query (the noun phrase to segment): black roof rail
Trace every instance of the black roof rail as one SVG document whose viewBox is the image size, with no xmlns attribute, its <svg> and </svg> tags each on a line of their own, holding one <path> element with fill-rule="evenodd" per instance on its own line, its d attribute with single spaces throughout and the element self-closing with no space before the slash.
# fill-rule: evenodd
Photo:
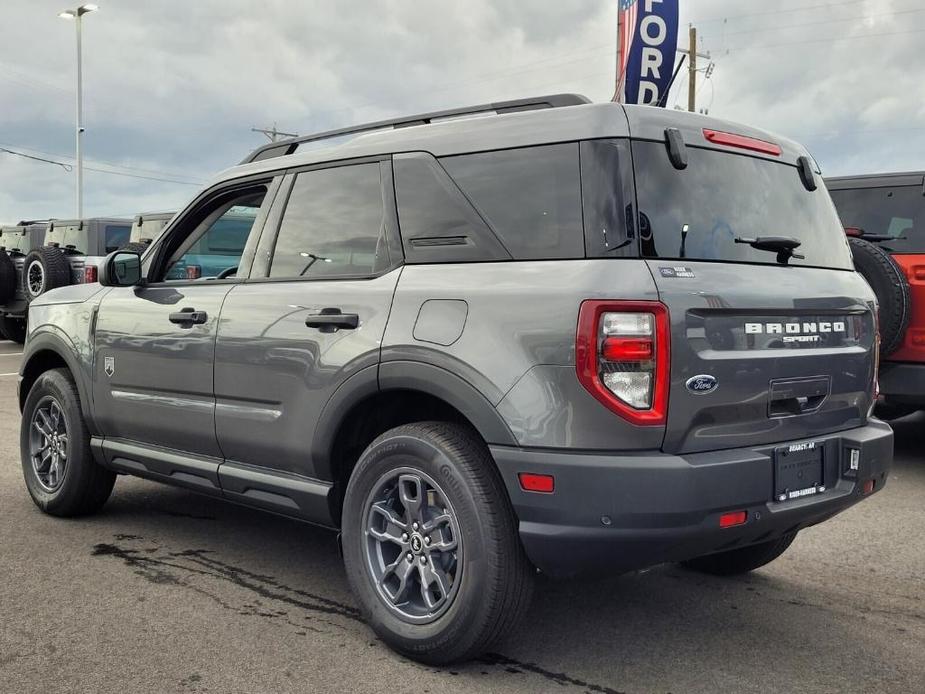
<svg viewBox="0 0 925 694">
<path fill-rule="evenodd" d="M 394 129 L 429 124 L 435 120 L 494 112 L 500 114 L 587 104 L 591 102 L 588 98 L 578 94 L 556 94 L 550 95 L 484 104 L 439 111 L 357 125 L 289 139 L 265 145 L 255 150 L 241 162 L 243 164 L 288 155 L 296 151 L 299 145 L 306 143 L 348 135 L 383 129 Z"/>
</svg>

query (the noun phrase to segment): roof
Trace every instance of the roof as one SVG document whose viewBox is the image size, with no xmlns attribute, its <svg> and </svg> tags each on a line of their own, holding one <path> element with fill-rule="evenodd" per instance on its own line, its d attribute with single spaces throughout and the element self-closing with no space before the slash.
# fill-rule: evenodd
<svg viewBox="0 0 925 694">
<path fill-rule="evenodd" d="M 575 101 L 575 105 L 568 105 L 499 113 L 479 113 L 471 117 L 461 117 L 387 129 L 348 133 L 318 140 L 309 135 L 303 148 L 298 138 L 288 143 L 298 145 L 292 153 L 258 160 L 253 159 L 273 147 L 285 151 L 286 142 L 260 148 L 249 157 L 250 161 L 223 171 L 214 179 L 214 183 L 234 178 L 346 159 L 385 156 L 405 152 L 426 151 L 437 157 L 449 156 L 496 149 L 513 148 L 590 139 L 630 137 L 663 141 L 666 127 L 679 128 L 687 144 L 729 151 L 736 151 L 707 142 L 702 130 L 715 129 L 773 142 L 780 145 L 783 151 L 779 158 L 748 152 L 753 155 L 794 164 L 799 156 L 807 155 L 805 148 L 785 137 L 747 126 L 693 113 L 646 106 L 636 106 L 613 103 L 587 103 Z"/>
<path fill-rule="evenodd" d="M 825 185 L 831 190 L 837 190 L 878 187 L 912 186 L 916 185 L 925 186 L 925 172 L 903 172 L 877 173 L 825 178 Z"/>
<path fill-rule="evenodd" d="M 131 224 L 132 219 L 122 218 L 96 217 L 97 218 L 74 219 L 54 219 L 50 221 L 50 225 L 56 228 L 85 225 L 93 223 L 106 223 Z"/>
</svg>

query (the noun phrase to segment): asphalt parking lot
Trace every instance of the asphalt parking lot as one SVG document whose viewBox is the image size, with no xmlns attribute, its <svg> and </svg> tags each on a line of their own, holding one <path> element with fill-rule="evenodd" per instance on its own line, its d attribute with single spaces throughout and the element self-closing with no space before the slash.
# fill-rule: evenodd
<svg viewBox="0 0 925 694">
<path fill-rule="evenodd" d="M 18 447 L 19 415 L 15 397 L 20 346 L 0 341 L 0 692 L 471 692 L 925 692 L 925 415 L 916 415 L 897 423 L 897 459 L 887 487 L 872 499 L 821 526 L 803 532 L 783 558 L 746 578 L 717 579 L 667 565 L 639 574 L 557 583 L 542 579 L 528 622 L 490 657 L 452 669 L 427 668 L 402 659 L 384 647 L 358 617 L 332 535 L 319 529 L 137 479 L 120 478 L 109 503 L 98 517 L 71 521 L 45 517 L 33 505 L 22 482 Z"/>
</svg>

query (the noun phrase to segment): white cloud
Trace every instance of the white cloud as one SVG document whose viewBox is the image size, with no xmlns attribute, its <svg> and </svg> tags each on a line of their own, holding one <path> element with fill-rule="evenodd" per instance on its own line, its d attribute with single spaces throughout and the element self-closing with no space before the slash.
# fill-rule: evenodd
<svg viewBox="0 0 925 694">
<path fill-rule="evenodd" d="M 249 128 L 277 122 L 281 129 L 304 132 L 418 111 L 558 91 L 578 91 L 596 100 L 608 100 L 613 90 L 617 0 L 525 1 L 299 0 L 109 0 L 84 22 L 86 158 L 172 175 L 198 181 L 235 162 L 265 140 Z M 784 0 L 780 6 L 737 0 L 682 0 L 682 22 L 694 20 L 717 65 L 712 80 L 701 87 L 698 104 L 719 117 L 747 122 L 805 141 L 828 173 L 925 167 L 925 66 L 919 46 L 925 34 L 925 10 L 917 0 L 874 0 L 834 2 Z M 73 153 L 73 25 L 56 18 L 60 0 L 4 0 L 4 52 L 0 59 L 0 142 L 61 154 Z M 59 168 L 0 154 L 0 220 L 73 213 L 73 177 Z M 85 193 L 88 214 L 121 213 L 175 207 L 196 191 L 190 186 L 88 172 Z M 684 72 L 668 104 L 686 101 Z"/>
</svg>

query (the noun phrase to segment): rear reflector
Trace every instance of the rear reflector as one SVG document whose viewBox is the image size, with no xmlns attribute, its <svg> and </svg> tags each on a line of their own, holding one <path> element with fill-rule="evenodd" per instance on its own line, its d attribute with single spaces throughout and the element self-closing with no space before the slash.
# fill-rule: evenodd
<svg viewBox="0 0 925 694">
<path fill-rule="evenodd" d="M 875 487 L 875 479 L 870 479 L 866 480 L 863 486 L 863 491 L 862 489 L 864 495 L 869 495 L 874 491 Z"/>
<path fill-rule="evenodd" d="M 98 277 L 98 267 L 90 265 L 92 266 L 85 266 L 84 271 L 84 283 L 93 283 L 97 281 Z"/>
<path fill-rule="evenodd" d="M 844 231 L 847 236 L 852 237 L 862 237 L 864 233 L 862 229 L 855 227 L 844 227 Z"/>
<path fill-rule="evenodd" d="M 627 361 L 646 361 L 654 358 L 654 341 L 650 338 L 625 338 L 609 337 L 604 339 L 602 347 L 602 355 L 605 360 L 614 362 Z"/>
<path fill-rule="evenodd" d="M 912 269 L 912 275 L 913 279 L 918 280 L 925 280 L 925 266 L 921 265 L 915 265 Z"/>
<path fill-rule="evenodd" d="M 740 511 L 728 512 L 721 515 L 719 519 L 719 524 L 721 528 L 727 528 L 745 524 L 748 516 L 747 511 Z"/>
<path fill-rule="evenodd" d="M 555 486 L 554 476 L 549 475 L 530 473 L 519 473 L 518 475 L 521 488 L 525 491 L 545 493 L 553 493 Z"/>
<path fill-rule="evenodd" d="M 731 133 L 707 129 L 703 129 L 704 137 L 711 143 L 734 147 L 776 156 L 780 156 L 782 152 L 781 147 L 777 144 L 758 139 Z"/>
</svg>

